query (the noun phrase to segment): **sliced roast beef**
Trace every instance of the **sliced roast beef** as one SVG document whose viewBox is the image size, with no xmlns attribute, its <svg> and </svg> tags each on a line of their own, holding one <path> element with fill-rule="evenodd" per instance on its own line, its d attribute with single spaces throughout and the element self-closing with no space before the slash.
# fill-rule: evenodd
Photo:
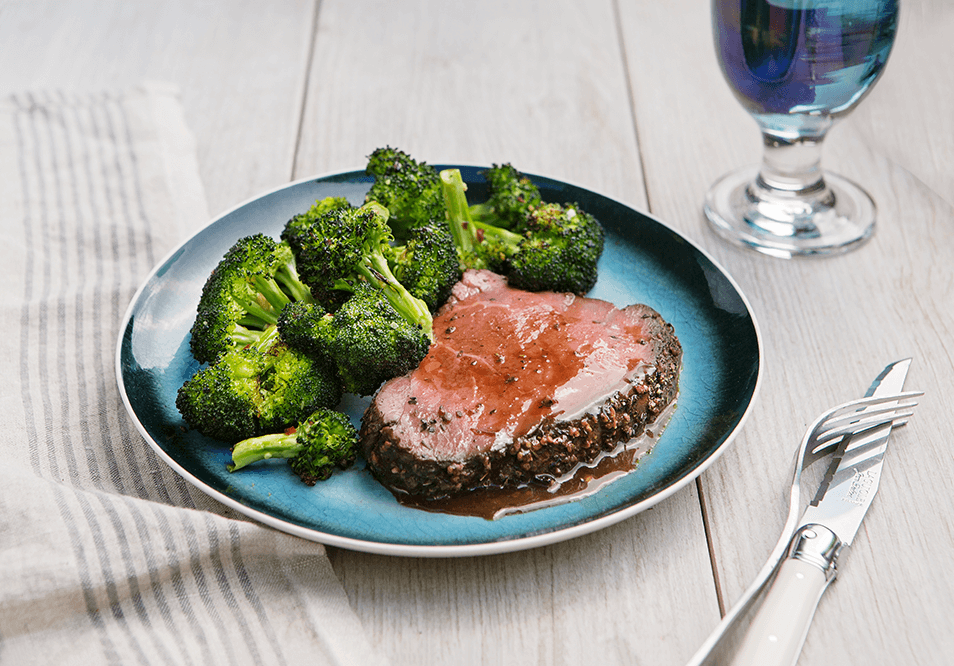
<svg viewBox="0 0 954 666">
<path fill-rule="evenodd" d="M 360 447 L 374 476 L 395 493 L 427 498 L 447 497 L 479 486 L 510 486 L 557 477 L 640 434 L 676 396 L 682 348 L 672 329 L 653 308 L 638 304 L 619 309 L 605 301 L 559 293 L 531 293 L 508 287 L 505 279 L 491 272 L 468 270 L 434 320 L 435 341 L 417 370 L 383 384 L 363 418 Z"/>
</svg>

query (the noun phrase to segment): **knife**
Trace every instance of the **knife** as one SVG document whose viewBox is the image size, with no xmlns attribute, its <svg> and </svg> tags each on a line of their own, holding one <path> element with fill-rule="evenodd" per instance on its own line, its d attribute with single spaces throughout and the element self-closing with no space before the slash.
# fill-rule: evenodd
<svg viewBox="0 0 954 666">
<path fill-rule="evenodd" d="M 889 423 L 842 440 L 833 456 L 833 460 L 814 498 L 802 515 L 785 557 L 733 661 L 741 666 L 794 665 L 798 659 L 817 605 L 828 585 L 835 577 L 838 557 L 854 538 L 878 488 L 887 441 L 893 426 Z M 901 392 L 911 361 L 907 359 L 889 365 L 872 384 L 864 397 L 878 397 Z"/>
</svg>

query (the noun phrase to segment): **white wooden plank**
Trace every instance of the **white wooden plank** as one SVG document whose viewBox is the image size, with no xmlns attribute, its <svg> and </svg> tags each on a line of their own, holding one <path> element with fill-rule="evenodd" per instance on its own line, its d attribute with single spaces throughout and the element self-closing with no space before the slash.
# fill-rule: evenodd
<svg viewBox="0 0 954 666">
<path fill-rule="evenodd" d="M 727 603 L 735 599 L 759 570 L 783 523 L 792 457 L 804 427 L 825 408 L 860 395 L 881 366 L 899 357 L 916 356 L 908 386 L 928 391 L 911 426 L 894 435 L 882 489 L 843 568 L 844 575 L 823 600 L 800 663 L 944 663 L 952 649 L 951 634 L 941 628 L 954 587 L 949 564 L 953 550 L 951 502 L 934 491 L 954 472 L 944 433 L 952 424 L 944 399 L 954 387 L 951 299 L 954 211 L 944 197 L 950 173 L 935 173 L 951 160 L 949 144 L 954 107 L 947 75 L 933 77 L 949 49 L 945 39 L 953 8 L 941 2 L 925 3 L 903 14 L 899 41 L 884 79 L 857 111 L 832 131 L 822 162 L 869 187 L 879 204 L 880 223 L 874 240 L 851 255 L 814 261 L 781 261 L 729 247 L 708 231 L 700 207 L 707 187 L 726 170 L 758 158 L 759 140 L 754 124 L 730 95 L 714 61 L 707 1 L 687 0 L 676 5 L 649 3 L 621 8 L 652 210 L 710 250 L 736 277 L 751 300 L 764 334 L 766 371 L 757 409 L 736 445 L 702 478 L 720 579 Z M 664 52 L 665 68 L 652 64 Z"/>
<path fill-rule="evenodd" d="M 851 116 L 849 122 L 864 143 L 877 146 L 878 152 L 890 159 L 891 163 L 908 171 L 949 203 L 954 205 L 954 112 L 954 68 L 949 66 L 950 55 L 954 50 L 949 40 L 954 28 L 954 10 L 949 3 L 936 0 L 907 0 L 902 3 L 900 33 L 884 74 L 875 88 L 870 100 L 863 102 Z"/>
<path fill-rule="evenodd" d="M 145 80 L 171 81 L 180 88 L 188 124 L 195 135 L 202 177 L 213 216 L 260 192 L 289 181 L 316 6 L 315 0 L 283 0 L 269 3 L 267 9 L 254 1 L 204 2 L 139 0 L 135 2 L 86 0 L 74 2 L 34 2 L 6 3 L 0 16 L 0 91 L 7 93 L 50 88 L 88 91 L 125 88 Z"/>
<path fill-rule="evenodd" d="M 444 560 L 406 560 L 328 549 L 334 567 L 372 640 L 396 664 L 569 664 L 590 662 L 604 664 L 683 664 L 718 619 L 707 555 L 694 526 L 685 516 L 699 509 L 694 487 L 651 510 L 601 532 L 545 548 L 491 557 Z"/>
<path fill-rule="evenodd" d="M 300 176 L 351 167 L 363 168 L 365 156 L 380 145 L 395 145 L 426 161 L 482 164 L 509 161 L 522 170 L 569 180 L 644 208 L 643 186 L 611 2 L 545 2 L 529 0 L 460 5 L 431 0 L 406 3 L 330 0 L 322 3 L 315 56 L 296 174 Z"/>
</svg>

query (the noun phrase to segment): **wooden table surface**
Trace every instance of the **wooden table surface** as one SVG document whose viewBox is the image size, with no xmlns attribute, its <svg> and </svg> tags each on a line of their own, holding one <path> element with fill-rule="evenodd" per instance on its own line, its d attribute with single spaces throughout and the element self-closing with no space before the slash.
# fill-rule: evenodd
<svg viewBox="0 0 954 666">
<path fill-rule="evenodd" d="M 524 170 L 574 182 L 651 213 L 709 252 L 735 278 L 750 301 L 764 337 L 764 375 L 754 412 L 731 447 L 699 480 L 658 506 L 611 528 L 561 544 L 507 555 L 447 560 L 396 558 L 329 549 L 330 560 L 372 642 L 397 665 L 521 663 L 684 664 L 763 565 L 784 521 L 793 454 L 805 427 L 827 407 L 859 396 L 888 361 L 914 356 L 908 387 L 926 391 L 914 421 L 893 436 L 879 494 L 816 615 L 799 664 L 944 664 L 954 655 L 954 501 L 949 490 L 954 473 L 950 434 L 954 424 L 954 211 L 954 5 L 947 0 L 903 0 L 899 38 L 883 78 L 859 108 L 830 133 L 823 164 L 863 184 L 876 197 L 880 218 L 874 239 L 852 254 L 819 260 L 782 261 L 728 246 L 708 230 L 700 206 L 707 187 L 726 170 L 759 159 L 760 140 L 755 124 L 732 98 L 715 62 L 706 0 L 496 0 L 463 4 L 426 0 L 249 0 L 27 1 L 0 2 L 0 94 L 36 89 L 101 90 L 155 79 L 177 84 L 194 137 L 211 214 L 217 214 L 260 192 L 304 176 L 357 168 L 374 148 L 390 143 L 432 163 L 511 162 Z"/>
</svg>

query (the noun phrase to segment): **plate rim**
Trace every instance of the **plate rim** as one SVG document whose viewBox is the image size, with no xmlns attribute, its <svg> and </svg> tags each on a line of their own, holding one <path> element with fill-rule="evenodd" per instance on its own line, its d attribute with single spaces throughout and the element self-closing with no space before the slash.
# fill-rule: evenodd
<svg viewBox="0 0 954 666">
<path fill-rule="evenodd" d="M 182 478 L 216 501 L 258 522 L 288 534 L 324 545 L 371 554 L 423 558 L 448 558 L 482 556 L 522 551 L 557 543 L 602 530 L 643 512 L 670 497 L 699 477 L 722 456 L 741 431 L 752 412 L 761 388 L 764 370 L 764 348 L 760 326 L 748 298 L 732 275 L 702 247 L 657 217 L 598 190 L 567 180 L 536 173 L 522 172 L 529 176 L 588 191 L 647 218 L 675 235 L 710 262 L 732 286 L 742 302 L 752 323 L 758 357 L 758 366 L 750 398 L 738 422 L 722 443 L 685 476 L 643 500 L 587 521 L 541 533 L 478 543 L 445 545 L 409 544 L 366 540 L 332 534 L 284 520 L 250 507 L 204 483 L 174 459 L 154 441 L 137 415 L 127 394 L 123 373 L 122 350 L 128 326 L 144 292 L 160 270 L 202 231 L 247 205 L 283 190 L 304 184 L 364 172 L 362 168 L 337 170 L 290 181 L 254 195 L 215 216 L 196 229 L 158 261 L 143 279 L 131 298 L 121 320 L 116 342 L 114 360 L 117 384 L 124 407 L 137 430 L 152 450 Z M 432 165 L 438 167 L 489 168 L 485 165 L 440 162 Z"/>
</svg>

